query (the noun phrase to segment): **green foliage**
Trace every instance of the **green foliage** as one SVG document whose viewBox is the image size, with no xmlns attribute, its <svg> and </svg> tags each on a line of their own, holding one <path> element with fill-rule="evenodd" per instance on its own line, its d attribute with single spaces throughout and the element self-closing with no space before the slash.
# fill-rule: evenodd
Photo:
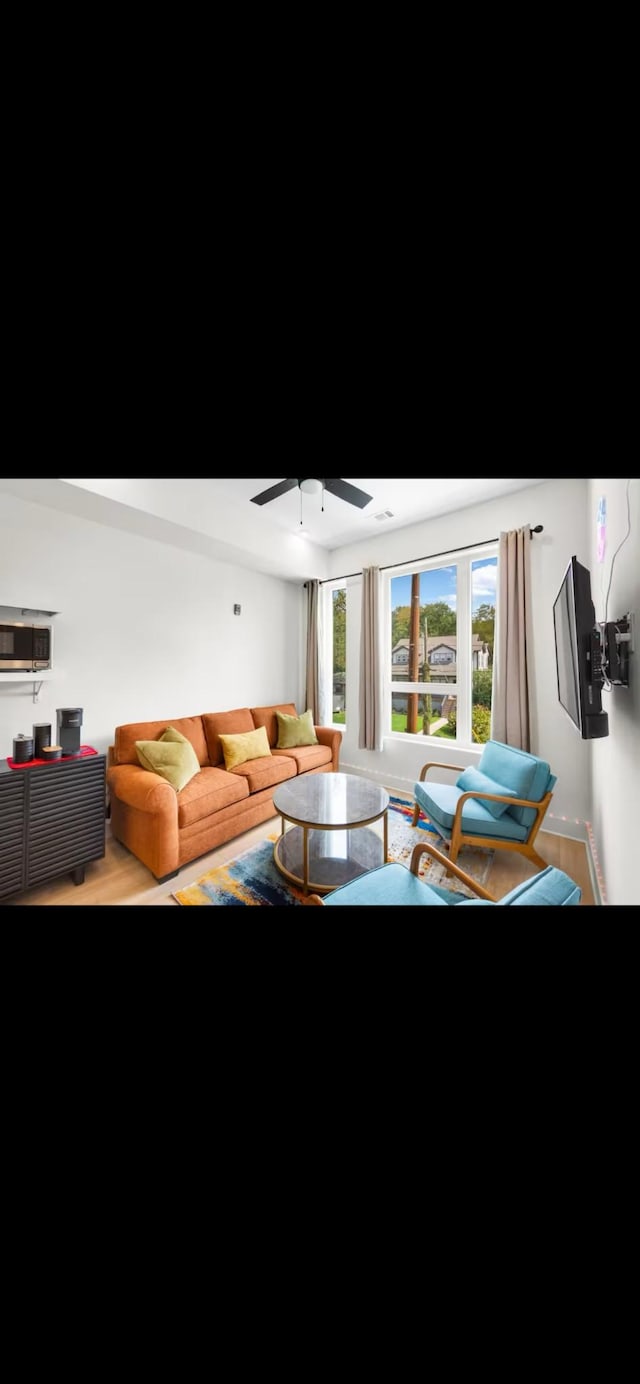
<svg viewBox="0 0 640 1384">
<path fill-rule="evenodd" d="M 444 601 L 428 603 L 420 607 L 420 633 L 426 632 L 428 637 L 446 635 L 452 635 L 456 633 L 456 614 Z M 397 606 L 392 612 L 392 649 L 400 639 L 409 639 L 410 617 L 410 606 Z"/>
<path fill-rule="evenodd" d="M 482 622 L 489 622 L 493 624 L 495 621 L 495 607 L 490 605 L 487 602 L 479 605 L 474 615 L 474 626 L 476 620 Z"/>
<path fill-rule="evenodd" d="M 490 739 L 491 729 L 491 712 L 486 706 L 474 706 L 472 710 L 472 738 L 474 742 L 484 744 Z"/>
<path fill-rule="evenodd" d="M 495 623 L 495 607 L 482 603 L 472 617 L 472 633 L 488 646 L 490 666 L 493 662 Z"/>
<path fill-rule="evenodd" d="M 476 743 L 484 744 L 490 739 L 491 719 L 491 712 L 487 707 L 477 705 L 472 708 L 472 740 Z M 455 738 L 457 731 L 457 710 L 453 708 L 448 718 L 447 727 L 443 729 Z"/>
<path fill-rule="evenodd" d="M 341 588 L 333 592 L 333 662 L 334 672 L 344 673 L 346 666 L 346 588 Z"/>
<path fill-rule="evenodd" d="M 410 606 L 399 606 L 392 610 L 392 647 L 393 649 L 400 639 L 409 639 L 409 626 Z"/>
<path fill-rule="evenodd" d="M 480 705 L 491 709 L 492 703 L 492 678 L 493 676 L 491 668 L 486 670 L 474 670 L 472 674 L 472 700 L 473 706 Z"/>
<path fill-rule="evenodd" d="M 456 614 L 445 601 L 434 602 L 421 607 L 421 626 L 423 630 L 426 622 L 428 637 L 456 634 Z"/>
</svg>

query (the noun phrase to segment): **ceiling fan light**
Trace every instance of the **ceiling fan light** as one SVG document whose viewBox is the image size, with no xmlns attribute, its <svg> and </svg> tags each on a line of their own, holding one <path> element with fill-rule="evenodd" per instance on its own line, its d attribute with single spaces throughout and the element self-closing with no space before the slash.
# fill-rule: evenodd
<svg viewBox="0 0 640 1384">
<path fill-rule="evenodd" d="M 302 479 L 300 482 L 300 490 L 306 494 L 317 494 L 321 492 L 323 488 L 321 479 Z"/>
</svg>

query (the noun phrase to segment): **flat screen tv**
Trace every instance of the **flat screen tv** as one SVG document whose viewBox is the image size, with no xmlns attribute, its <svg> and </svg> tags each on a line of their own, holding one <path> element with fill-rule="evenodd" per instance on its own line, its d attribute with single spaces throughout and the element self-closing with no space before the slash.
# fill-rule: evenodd
<svg viewBox="0 0 640 1384">
<path fill-rule="evenodd" d="M 558 699 L 574 726 L 584 740 L 606 737 L 608 733 L 608 714 L 602 710 L 601 691 L 604 679 L 602 662 L 603 658 L 600 628 L 596 622 L 591 590 L 590 571 L 573 556 L 567 567 L 553 607 Z"/>
</svg>

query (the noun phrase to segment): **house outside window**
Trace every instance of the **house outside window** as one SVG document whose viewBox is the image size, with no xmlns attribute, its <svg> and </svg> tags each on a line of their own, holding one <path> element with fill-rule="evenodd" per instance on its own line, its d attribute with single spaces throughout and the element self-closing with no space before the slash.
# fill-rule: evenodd
<svg viewBox="0 0 640 1384">
<path fill-rule="evenodd" d="M 497 545 L 492 545 L 473 556 L 465 554 L 445 566 L 433 563 L 388 573 L 388 593 L 390 656 L 388 722 L 390 735 L 418 735 L 469 743 L 486 743 L 491 732 L 492 681 L 497 581 Z"/>
</svg>

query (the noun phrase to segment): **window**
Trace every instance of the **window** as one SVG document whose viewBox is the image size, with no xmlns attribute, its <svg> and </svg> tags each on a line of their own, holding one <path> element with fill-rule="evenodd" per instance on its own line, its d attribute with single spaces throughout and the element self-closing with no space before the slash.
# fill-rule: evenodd
<svg viewBox="0 0 640 1384">
<path fill-rule="evenodd" d="M 465 555 L 444 566 L 432 564 L 389 574 L 388 587 L 390 644 L 389 727 L 391 734 L 430 736 L 465 743 L 484 743 L 490 738 L 494 634 L 496 610 L 497 547 L 492 547 L 473 557 Z"/>
<path fill-rule="evenodd" d="M 331 635 L 332 669 L 331 681 L 332 691 L 332 724 L 344 725 L 346 717 L 346 585 L 331 589 Z"/>
</svg>

